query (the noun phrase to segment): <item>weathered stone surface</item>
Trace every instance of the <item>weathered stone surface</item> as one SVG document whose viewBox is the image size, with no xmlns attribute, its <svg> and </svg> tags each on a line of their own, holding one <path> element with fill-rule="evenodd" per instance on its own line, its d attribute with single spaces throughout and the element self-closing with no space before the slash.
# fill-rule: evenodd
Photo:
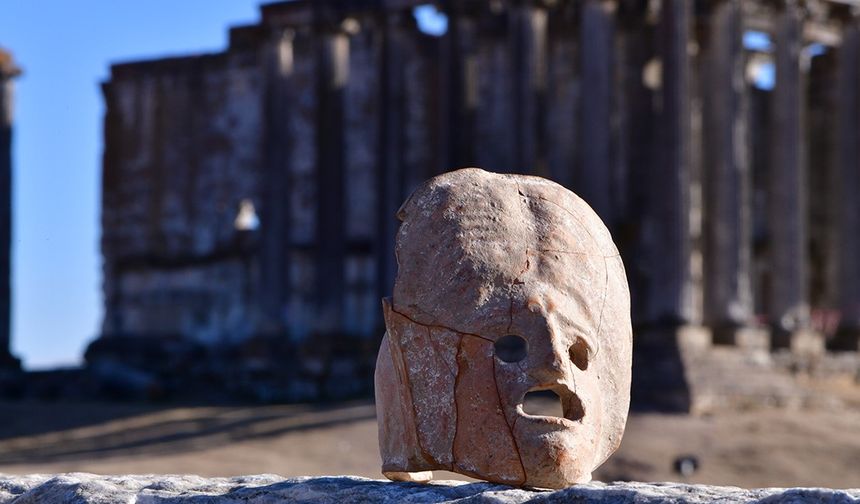
<svg viewBox="0 0 860 504">
<path fill-rule="evenodd" d="M 417 190 L 402 207 L 396 248 L 399 267 L 392 300 L 384 302 L 387 334 L 382 346 L 376 380 L 383 472 L 398 474 L 437 469 L 449 470 L 494 482 L 545 488 L 560 488 L 590 480 L 592 472 L 619 446 L 628 412 L 632 345 L 629 296 L 623 265 L 606 227 L 592 209 L 575 194 L 552 182 L 537 177 L 492 174 L 472 167 L 436 177 Z M 526 394 L 539 391 L 555 393 L 562 406 L 562 417 L 532 415 L 522 409 Z M 521 342 L 522 354 L 513 359 L 502 356 L 497 348 L 503 338 Z"/>
<path fill-rule="evenodd" d="M 287 479 L 272 475 L 249 476 L 232 478 L 204 478 L 196 476 L 102 476 L 79 473 L 56 475 L 0 476 L 0 502 L 21 504 L 41 502 L 87 504 L 125 502 L 172 504 L 309 502 L 320 503 L 376 502 L 383 503 L 436 503 L 459 502 L 488 503 L 554 503 L 571 502 L 594 503 L 709 503 L 766 502 L 770 504 L 807 502 L 845 503 L 860 502 L 860 490 L 802 489 L 767 489 L 747 490 L 734 487 L 720 487 L 671 483 L 590 483 L 555 492 L 525 490 L 487 483 L 437 482 L 432 484 L 396 483 L 347 476 Z"/>
</svg>

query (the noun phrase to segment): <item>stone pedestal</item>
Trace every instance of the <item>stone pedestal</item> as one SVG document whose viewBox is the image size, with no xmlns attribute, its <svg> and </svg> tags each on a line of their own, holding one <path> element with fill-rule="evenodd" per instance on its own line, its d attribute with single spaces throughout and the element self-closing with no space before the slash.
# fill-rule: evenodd
<svg viewBox="0 0 860 504">
<path fill-rule="evenodd" d="M 774 330 L 772 334 L 772 348 L 783 349 L 789 349 L 793 354 L 804 357 L 817 357 L 823 354 L 825 350 L 825 343 L 824 336 L 819 332 L 809 329 L 800 329 L 791 331 Z"/>
<path fill-rule="evenodd" d="M 645 328 L 634 331 L 635 336 L 633 367 L 632 400 L 631 404 L 634 409 L 689 412 L 693 404 L 693 400 L 687 378 L 688 369 L 692 362 L 705 356 L 712 345 L 712 335 L 708 329 L 697 325 L 683 325 Z"/>
<path fill-rule="evenodd" d="M 843 351 L 860 352 L 860 329 L 852 329 L 844 328 L 839 330 L 832 340 L 828 341 L 828 346 L 831 350 L 838 351 Z"/>
<path fill-rule="evenodd" d="M 440 480 L 431 484 L 397 483 L 350 476 L 302 477 L 288 479 L 271 475 L 224 478 L 205 478 L 189 475 L 151 476 L 102 476 L 80 473 L 50 475 L 0 476 L 0 503 L 25 502 L 80 503 L 127 502 L 215 503 L 256 502 L 335 503 L 356 502 L 502 502 L 514 504 L 529 502 L 559 503 L 568 502 L 608 503 L 621 502 L 654 503 L 765 502 L 776 504 L 804 502 L 852 502 L 860 498 L 860 490 L 834 490 L 822 488 L 806 488 L 788 489 L 775 488 L 747 490 L 735 487 L 721 487 L 675 483 L 652 484 L 633 482 L 606 483 L 592 482 L 553 492 L 479 482 L 470 483 Z"/>
<path fill-rule="evenodd" d="M 753 350 L 766 350 L 770 348 L 770 332 L 764 328 L 730 326 L 713 328 L 714 342 L 718 344 L 737 346 L 736 347 Z"/>
</svg>

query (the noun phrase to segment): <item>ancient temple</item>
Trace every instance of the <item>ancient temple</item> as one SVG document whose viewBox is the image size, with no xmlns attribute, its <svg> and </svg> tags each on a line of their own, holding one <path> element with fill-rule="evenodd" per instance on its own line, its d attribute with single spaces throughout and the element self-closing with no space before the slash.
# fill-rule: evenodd
<svg viewBox="0 0 860 504">
<path fill-rule="evenodd" d="M 643 337 L 703 330 L 718 344 L 795 348 L 824 345 L 857 351 L 860 331 L 860 105 L 860 2 L 845 0 L 580 0 L 452 0 L 432 2 L 448 23 L 443 34 L 425 34 L 413 16 L 428 0 L 300 0 L 263 5 L 259 24 L 231 28 L 229 48 L 220 53 L 116 64 L 103 88 L 107 106 L 103 173 L 104 339 L 121 336 L 186 338 L 206 344 L 241 341 L 260 336 L 318 343 L 331 335 L 375 343 L 381 335 L 380 300 L 391 288 L 396 267 L 393 245 L 398 207 L 420 181 L 447 170 L 467 166 L 540 175 L 562 183 L 586 199 L 606 221 L 623 253 L 633 293 L 635 326 Z"/>
<path fill-rule="evenodd" d="M 11 313 L 11 289 L 10 282 L 12 210 L 12 158 L 13 80 L 20 72 L 9 53 L 0 48 L 0 369 L 19 368 L 19 361 L 12 356 L 10 348 Z"/>
</svg>

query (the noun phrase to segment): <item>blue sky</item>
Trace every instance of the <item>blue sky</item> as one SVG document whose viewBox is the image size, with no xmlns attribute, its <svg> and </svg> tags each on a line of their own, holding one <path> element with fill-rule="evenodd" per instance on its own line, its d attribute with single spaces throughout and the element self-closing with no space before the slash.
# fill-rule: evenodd
<svg viewBox="0 0 860 504">
<path fill-rule="evenodd" d="M 0 22 L 0 45 L 12 52 L 25 72 L 17 83 L 14 149 L 13 351 L 29 369 L 79 364 L 86 345 L 97 335 L 101 318 L 99 235 L 99 199 L 103 104 L 98 84 L 108 77 L 110 63 L 219 50 L 226 46 L 228 26 L 258 21 L 258 0 L 4 0 Z M 431 9 L 421 9 L 416 13 L 426 32 L 443 33 L 447 23 Z"/>
<path fill-rule="evenodd" d="M 78 363 L 86 344 L 97 335 L 101 317 L 100 272 L 98 237 L 100 166 L 103 105 L 98 84 L 107 77 L 111 62 L 215 50 L 225 47 L 228 26 L 258 20 L 257 0 L 74 0 L 4 0 L 0 20 L 0 45 L 12 52 L 25 73 L 17 83 L 14 149 L 13 350 L 30 369 Z"/>
</svg>

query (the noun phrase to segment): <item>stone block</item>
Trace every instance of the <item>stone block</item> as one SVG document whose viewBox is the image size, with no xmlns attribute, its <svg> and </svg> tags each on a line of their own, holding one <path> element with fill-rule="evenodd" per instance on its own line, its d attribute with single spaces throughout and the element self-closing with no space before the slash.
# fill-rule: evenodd
<svg viewBox="0 0 860 504">
<path fill-rule="evenodd" d="M 816 358 L 822 356 L 825 352 L 825 343 L 824 336 L 819 332 L 811 330 L 799 330 L 791 333 L 790 344 L 790 349 L 792 353 L 802 357 Z"/>
<path fill-rule="evenodd" d="M 406 482 L 389 482 L 349 476 L 283 478 L 275 475 L 246 476 L 230 478 L 206 478 L 190 475 L 106 476 L 78 473 L 53 475 L 0 476 L 0 504 L 50 502 L 54 504 L 90 504 L 110 502 L 149 502 L 233 504 L 242 503 L 340 503 L 363 502 L 398 503 L 447 503 L 460 502 L 514 504 L 529 502 L 548 504 L 570 502 L 601 504 L 635 502 L 639 504 L 663 503 L 764 502 L 771 504 L 806 502 L 856 502 L 860 497 L 860 489 L 837 490 L 821 488 L 765 489 L 748 489 L 674 483 L 645 483 L 629 482 L 584 484 L 558 491 L 545 491 L 518 489 L 498 484 L 439 481 L 429 484 Z"/>
<path fill-rule="evenodd" d="M 749 327 L 729 327 L 731 328 L 714 329 L 714 341 L 719 344 L 732 345 L 751 350 L 766 350 L 770 348 L 770 334 L 768 330 L 763 328 Z"/>
</svg>

